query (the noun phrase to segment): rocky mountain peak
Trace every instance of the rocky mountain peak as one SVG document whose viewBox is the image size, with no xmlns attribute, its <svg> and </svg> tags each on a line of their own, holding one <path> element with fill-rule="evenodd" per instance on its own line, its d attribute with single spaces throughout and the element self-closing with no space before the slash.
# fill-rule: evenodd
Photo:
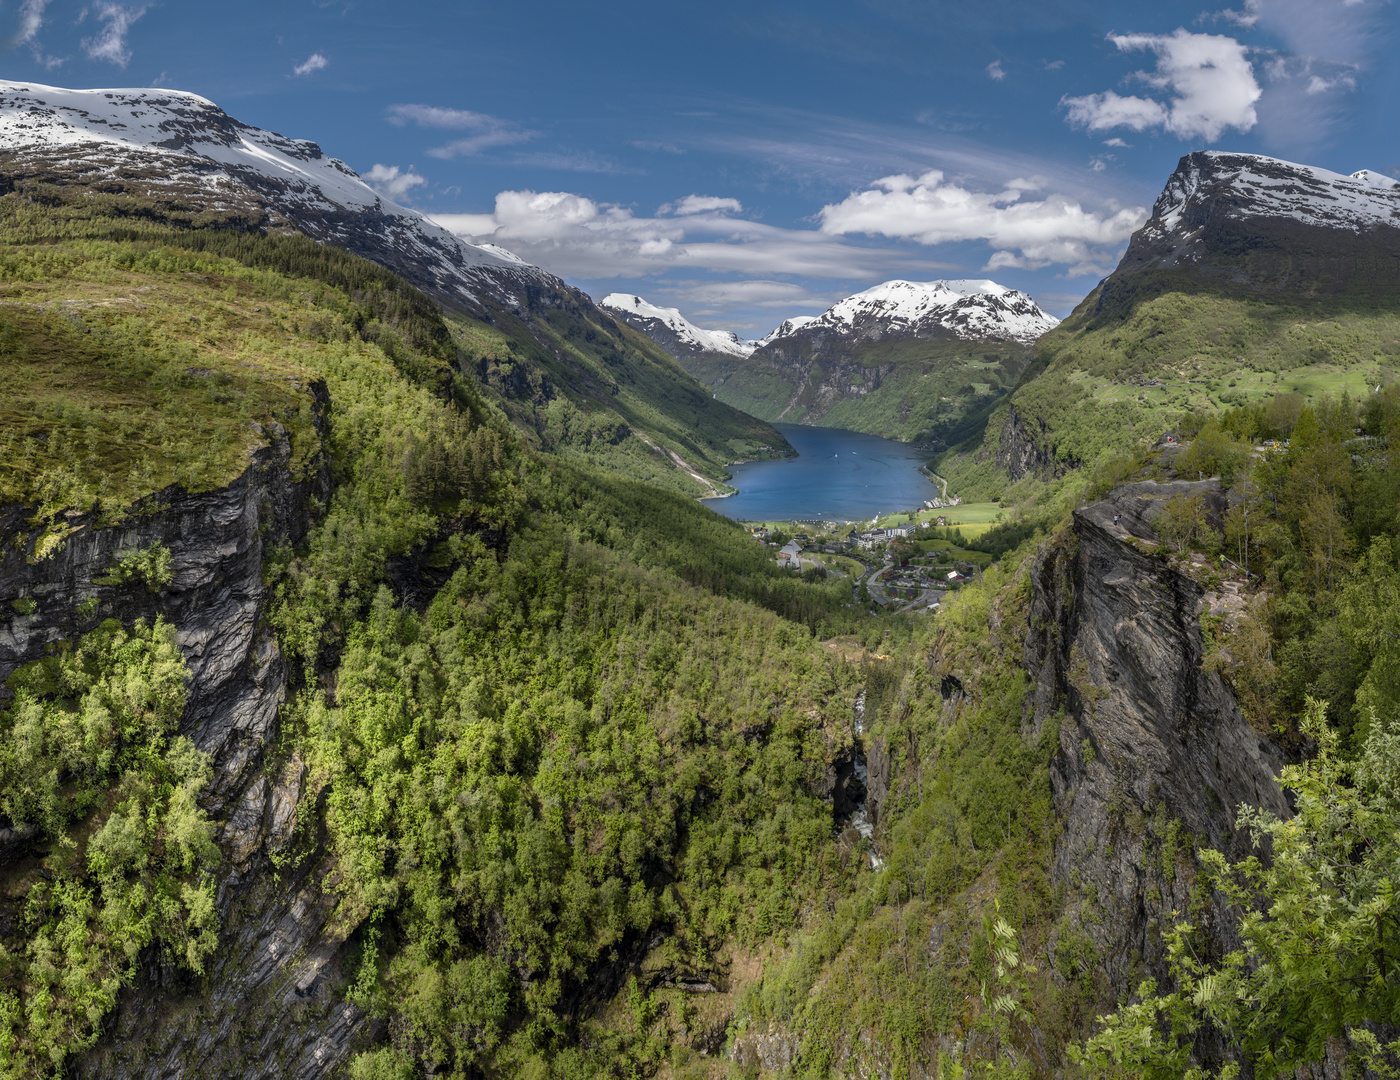
<svg viewBox="0 0 1400 1080">
<path fill-rule="evenodd" d="M 968 340 L 1019 341 L 1028 345 L 1060 321 L 1043 311 L 1030 296 L 986 279 L 919 282 L 892 280 L 838 302 L 815 319 L 804 319 L 785 334 L 782 328 L 763 341 L 763 345 L 798 332 L 807 335 L 823 333 L 849 338 L 874 339 L 892 336 L 951 336 Z"/>
<path fill-rule="evenodd" d="M 1147 238 L 1191 234 L 1218 216 L 1238 220 L 1266 218 L 1284 219 L 1306 225 L 1362 232 L 1380 226 L 1400 227 L 1400 182 L 1366 169 L 1348 176 L 1319 168 L 1256 155 L 1203 151 L 1184 156 L 1164 188 L 1143 231 Z"/>
<path fill-rule="evenodd" d="M 731 331 L 709 330 L 698 327 L 683 316 L 678 309 L 657 306 L 634 294 L 613 293 L 603 298 L 599 306 L 606 309 L 649 336 L 673 355 L 696 355 L 707 352 L 744 357 L 751 355 L 759 343 L 742 339 Z"/>
</svg>

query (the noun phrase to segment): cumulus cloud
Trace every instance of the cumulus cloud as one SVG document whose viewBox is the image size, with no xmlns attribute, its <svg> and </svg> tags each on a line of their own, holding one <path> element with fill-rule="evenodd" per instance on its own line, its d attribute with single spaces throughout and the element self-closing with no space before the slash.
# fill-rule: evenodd
<svg viewBox="0 0 1400 1080">
<path fill-rule="evenodd" d="M 318 52 L 314 52 L 303 62 L 294 67 L 293 74 L 298 77 L 307 75 L 323 69 L 328 66 L 329 61 L 324 55 Z"/>
<path fill-rule="evenodd" d="M 997 81 L 1005 79 L 1006 73 L 1000 61 L 996 60 L 987 65 L 986 70 L 988 76 Z"/>
<path fill-rule="evenodd" d="M 402 126 L 410 124 L 424 128 L 468 132 L 465 136 L 428 150 L 431 156 L 444 159 L 474 155 L 492 147 L 522 143 L 537 137 L 538 133 L 521 129 L 506 120 L 475 111 L 417 104 L 392 105 L 387 114 L 390 122 Z"/>
<path fill-rule="evenodd" d="M 1044 183 L 1035 179 L 1014 179 L 998 192 L 978 192 L 946 181 L 942 170 L 931 170 L 918 177 L 903 174 L 886 177 L 820 211 L 821 231 L 830 234 L 865 233 L 932 244 L 982 240 L 995 249 L 984 270 L 1010 267 L 1033 269 L 1067 263 L 1069 276 L 1105 272 L 1112 264 L 1112 254 L 1148 216 L 1145 208 L 1111 206 L 1104 213 L 1084 209 L 1077 200 L 1053 192 L 1039 199 L 1026 199 L 1026 194 L 1039 191 Z"/>
<path fill-rule="evenodd" d="M 89 59 L 108 61 L 125 69 L 131 58 L 131 53 L 127 43 L 127 35 L 132 25 L 144 15 L 149 6 L 127 7 L 113 2 L 101 2 L 84 11 L 84 17 L 90 9 L 105 24 L 98 34 L 82 40 L 81 45 Z"/>
<path fill-rule="evenodd" d="M 1182 139 L 1218 140 L 1227 128 L 1247 133 L 1258 120 L 1255 105 L 1262 94 L 1244 45 L 1230 36 L 1192 33 L 1180 28 L 1170 35 L 1130 34 L 1108 36 L 1121 51 L 1150 50 L 1156 54 L 1158 64 L 1153 72 L 1139 72 L 1133 77 L 1170 96 L 1166 103 L 1150 97 L 1122 96 L 1112 91 L 1062 99 L 1069 123 L 1097 132 L 1124 126 L 1135 132 L 1160 127 Z"/>
<path fill-rule="evenodd" d="M 395 202 L 400 202 L 413 188 L 427 183 L 426 179 L 411 169 L 402 172 L 398 166 L 387 166 L 377 163 L 366 173 L 362 174 L 362 179 L 379 194 Z"/>
<path fill-rule="evenodd" d="M 684 197 L 673 204 L 664 204 L 657 212 L 662 215 L 671 214 L 679 216 L 711 212 L 726 212 L 741 213 L 743 208 L 739 200 L 727 197 L 704 196 L 692 194 Z"/>
<path fill-rule="evenodd" d="M 1131 144 L 1119 137 L 1114 137 L 1106 140 L 1102 143 L 1106 146 L 1120 148 L 1130 148 Z"/>
<path fill-rule="evenodd" d="M 1169 117 L 1169 110 L 1157 101 L 1135 96 L 1122 96 L 1111 90 L 1103 93 L 1063 98 L 1061 103 L 1067 110 L 1067 118 L 1072 125 L 1086 127 L 1091 133 L 1125 127 L 1138 132 L 1165 124 Z"/>
<path fill-rule="evenodd" d="M 504 191 L 498 194 L 490 215 L 433 215 L 435 221 L 472 242 L 501 244 L 530 261 L 564 276 L 599 279 L 640 276 L 669 271 L 716 271 L 758 276 L 790 274 L 846 280 L 891 272 L 935 273 L 955 268 L 903 250 L 861 246 L 821 231 L 785 229 L 732 216 L 730 206 L 673 216 L 638 217 L 628 208 L 600 203 L 569 192 Z"/>
</svg>

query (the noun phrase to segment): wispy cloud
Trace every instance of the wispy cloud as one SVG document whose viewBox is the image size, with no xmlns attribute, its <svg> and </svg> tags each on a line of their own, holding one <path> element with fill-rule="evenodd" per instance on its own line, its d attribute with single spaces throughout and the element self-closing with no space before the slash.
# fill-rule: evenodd
<svg viewBox="0 0 1400 1080">
<path fill-rule="evenodd" d="M 520 128 L 510 121 L 475 111 L 418 104 L 400 104 L 389 107 L 387 117 L 391 123 L 401 126 L 410 125 L 430 129 L 468 132 L 465 136 L 427 150 L 428 155 L 442 159 L 450 159 L 463 156 L 472 156 L 494 147 L 523 143 L 538 137 L 539 133 Z"/>
<path fill-rule="evenodd" d="M 933 170 L 917 177 L 902 174 L 885 177 L 820 211 L 821 230 L 829 234 L 859 233 L 911 240 L 928 245 L 981 240 L 995 249 L 984 269 L 989 271 L 1007 267 L 1034 269 L 1066 263 L 1069 276 L 1106 272 L 1115 251 L 1148 216 L 1143 207 L 1111 208 L 1105 211 L 1087 211 L 1079 202 L 1054 192 L 1040 199 L 1026 199 L 1026 194 L 1042 190 L 1045 181 L 1035 178 L 1010 180 L 1001 191 L 977 191 L 946 181 L 943 171 Z"/>
<path fill-rule="evenodd" d="M 20 5 L 18 22 L 14 33 L 8 38 L 0 42 L 0 49 L 7 50 L 31 43 L 37 35 L 43 24 L 44 12 L 49 0 L 26 0 Z"/>
<path fill-rule="evenodd" d="M 398 203 L 415 187 L 427 184 L 427 180 L 411 168 L 402 172 L 398 166 L 387 166 L 376 162 L 367 173 L 362 174 L 362 179 L 379 194 Z"/>
<path fill-rule="evenodd" d="M 327 57 L 318 52 L 314 52 L 303 62 L 294 67 L 293 74 L 298 77 L 307 75 L 326 68 L 329 63 Z"/>
<path fill-rule="evenodd" d="M 657 212 L 661 215 L 673 215 L 682 216 L 710 212 L 741 213 L 743 209 L 741 202 L 737 199 L 728 197 L 704 196 L 694 194 L 683 197 L 674 203 L 664 204 Z"/>
<path fill-rule="evenodd" d="M 986 70 L 987 75 L 994 80 L 1001 81 L 1005 79 L 1006 73 L 1001 62 L 1002 61 L 996 60 L 987 65 Z"/>
<path fill-rule="evenodd" d="M 1133 77 L 1170 96 L 1166 102 L 1150 97 L 1123 96 L 1111 91 L 1061 99 L 1070 123 L 1096 133 L 1122 127 L 1137 131 L 1160 127 L 1182 139 L 1218 140 L 1227 128 L 1247 133 L 1257 122 L 1255 104 L 1262 94 L 1244 45 L 1225 35 L 1197 34 L 1180 28 L 1170 35 L 1130 34 L 1108 36 L 1120 51 L 1151 50 L 1158 58 L 1154 72 L 1139 72 Z"/>
<path fill-rule="evenodd" d="M 132 55 L 127 43 L 127 35 L 132 25 L 143 16 L 148 9 L 148 5 L 129 7 L 110 2 L 100 2 L 85 10 L 84 15 L 90 10 L 105 24 L 98 34 L 82 40 L 81 45 L 89 59 L 111 62 L 122 68 L 126 67 Z"/>
<path fill-rule="evenodd" d="M 1346 113 L 1355 106 L 1354 93 L 1361 84 L 1362 74 L 1388 53 L 1394 34 L 1393 4 L 1371 0 L 1247 0 L 1242 10 L 1218 12 L 1218 16 L 1248 27 L 1274 47 L 1260 48 L 1265 91 L 1258 108 L 1261 134 L 1271 146 L 1301 153 L 1331 139 L 1343 125 Z"/>
</svg>

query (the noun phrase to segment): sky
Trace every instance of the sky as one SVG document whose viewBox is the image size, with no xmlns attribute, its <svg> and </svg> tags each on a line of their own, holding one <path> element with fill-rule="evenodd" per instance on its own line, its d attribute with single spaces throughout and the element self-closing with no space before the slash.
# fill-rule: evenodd
<svg viewBox="0 0 1400 1080">
<path fill-rule="evenodd" d="M 1209 148 L 1266 154 L 1347 173 L 1366 168 L 1400 177 L 1399 0 L 1236 0 L 1237 8 L 1174 2 L 843 0 L 562 3 L 252 0 L 241 3 L 0 0 L 0 77 L 70 87 L 161 87 L 198 92 L 246 123 L 317 142 L 394 200 L 423 211 L 470 240 L 498 243 L 600 298 L 616 290 L 679 309 L 699 325 L 760 337 L 791 315 L 817 314 L 841 298 L 889 279 L 989 278 L 1032 294 L 1052 315 L 1065 316 L 1115 264 L 1183 153 Z"/>
</svg>

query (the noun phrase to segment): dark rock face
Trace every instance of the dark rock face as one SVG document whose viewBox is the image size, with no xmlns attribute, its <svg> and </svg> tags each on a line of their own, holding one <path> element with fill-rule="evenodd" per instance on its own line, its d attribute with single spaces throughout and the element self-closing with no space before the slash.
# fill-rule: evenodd
<svg viewBox="0 0 1400 1080">
<path fill-rule="evenodd" d="M 1014 482 L 1030 475 L 1048 479 L 1058 476 L 1064 469 L 1057 464 L 1052 454 L 1041 445 L 1048 441 L 1043 430 L 1039 433 L 1041 437 L 1039 443 L 1029 429 L 1025 420 L 1013 406 L 1009 406 L 1002 426 L 995 455 L 995 462 Z"/>
<path fill-rule="evenodd" d="M 1045 547 L 1033 569 L 1034 591 L 1024 658 L 1035 685 L 1026 723 L 1035 736 L 1046 723 L 1059 722 L 1059 749 L 1052 763 L 1052 789 L 1064 828 L 1052 875 L 1088 902 L 1080 909 L 1080 926 L 1098 948 L 1115 991 L 1122 992 L 1161 967 L 1162 931 L 1172 923 L 1171 912 L 1186 912 L 1192 892 L 1192 843 L 1214 847 L 1237 859 L 1249 850 L 1248 838 L 1235 832 L 1236 808 L 1243 802 L 1286 816 L 1290 811 L 1275 778 L 1284 762 L 1279 748 L 1249 725 L 1220 676 L 1202 669 L 1203 640 L 1199 620 L 1206 598 L 1202 586 L 1128 543 L 1122 525 L 1150 518 L 1155 499 L 1126 490 L 1073 514 L 1073 529 Z M 1233 941 L 1233 925 L 1224 910 L 1213 910 L 1202 919 L 1221 947 Z"/>
<path fill-rule="evenodd" d="M 336 913 L 337 895 L 322 885 L 331 868 L 317 836 L 299 838 L 299 857 L 274 875 L 271 857 L 290 855 L 299 802 L 316 802 L 301 761 L 268 759 L 286 686 L 285 661 L 261 621 L 264 611 L 263 565 L 269 546 L 300 542 L 331 492 L 329 465 L 319 454 L 300 478 L 291 473 L 292 448 L 284 431 L 275 429 L 241 476 L 223 489 L 192 495 L 171 488 L 154 496 L 120 525 L 97 529 L 91 519 L 74 518 L 74 530 L 49 558 L 33 560 L 34 537 L 18 507 L 0 519 L 0 598 L 32 597 L 38 606 L 30 616 L 18 616 L 8 602 L 0 610 L 0 678 L 43 654 L 48 643 L 73 638 L 110 616 L 125 623 L 162 616 L 173 624 L 190 669 L 187 706 L 179 730 L 213 758 L 216 775 L 200 800 L 220 829 L 220 945 L 201 981 L 163 964 L 154 951 L 146 957 L 139 985 L 122 995 L 97 1047 L 67 1065 L 71 1077 L 157 1080 L 198 1077 L 309 1078 L 328 1075 L 344 1061 L 356 1036 L 370 1029 L 370 1019 L 330 990 L 344 981 L 341 966 L 355 922 Z M 96 584 L 120 551 L 148 548 L 159 541 L 172 553 L 174 578 L 155 594 L 140 583 L 118 587 Z M 0 844 L 26 844 L 34 830 L 0 829 Z M 98 611 L 83 620 L 76 609 L 89 596 L 99 599 Z M 323 383 L 309 388 L 319 412 L 329 404 Z"/>
<path fill-rule="evenodd" d="M 1243 286 L 1255 291 L 1313 296 L 1363 293 L 1393 299 L 1396 280 L 1400 280 L 1400 188 L 1379 188 L 1362 180 L 1256 155 L 1198 152 L 1183 156 L 1158 199 L 1147 223 L 1135 234 L 1118 268 L 1105 282 L 1097 302 L 1097 312 L 1112 311 L 1130 302 L 1143 285 L 1139 275 L 1177 274 L 1204 284 Z"/>
</svg>

